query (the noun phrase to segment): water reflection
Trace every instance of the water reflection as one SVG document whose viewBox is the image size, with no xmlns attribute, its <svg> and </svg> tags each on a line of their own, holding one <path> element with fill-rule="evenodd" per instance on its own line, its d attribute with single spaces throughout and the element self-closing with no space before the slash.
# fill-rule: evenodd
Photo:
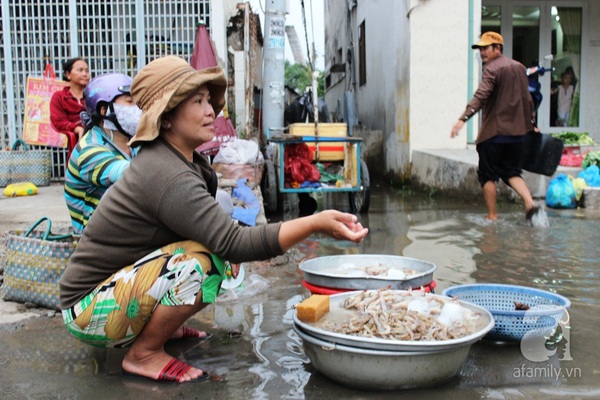
<svg viewBox="0 0 600 400">
<path fill-rule="evenodd" d="M 498 347 L 480 344 L 474 347 L 465 367 L 456 381 L 443 386 L 446 395 L 463 397 L 492 396 L 499 398 L 514 397 L 545 398 L 550 387 L 555 387 L 558 393 L 575 393 L 593 395 L 599 391 L 595 380 L 600 373 L 600 363 L 595 355 L 600 349 L 600 319 L 598 312 L 600 297 L 596 288 L 600 282 L 597 270 L 599 252 L 596 245 L 600 242 L 599 213 L 588 210 L 573 210 L 567 211 L 547 210 L 545 227 L 527 227 L 520 205 L 501 204 L 500 219 L 492 223 L 483 218 L 485 212 L 483 204 L 473 205 L 451 200 L 403 197 L 393 190 L 374 191 L 371 209 L 368 216 L 361 216 L 361 221 L 371 229 L 369 236 L 359 248 L 360 253 L 393 254 L 421 259 L 435 263 L 438 268 L 434 275 L 438 294 L 447 286 L 477 282 L 491 282 L 529 286 L 562 294 L 571 300 L 569 341 L 562 341 L 556 355 L 543 363 L 528 361 L 521 353 L 519 346 Z M 348 252 L 335 249 L 320 240 L 318 250 L 321 255 Z M 436 396 L 437 389 L 425 391 L 409 391 L 409 397 Z M 312 382 L 317 381 L 321 388 L 324 384 L 318 372 L 314 372 L 305 390 L 309 391 Z M 340 388 L 324 385 L 334 393 L 339 393 Z M 572 360 L 560 357 L 567 349 Z M 308 241 L 304 245 L 309 248 L 318 241 Z M 383 398 L 394 398 L 383 394 L 377 394 Z"/>
<path fill-rule="evenodd" d="M 437 220 L 433 222 L 421 224 L 415 224 L 406 235 L 412 242 L 403 249 L 402 255 L 432 262 L 438 267 L 434 276 L 436 281 L 442 284 L 438 291 L 443 287 L 458 284 L 474 283 L 472 275 L 476 268 L 473 256 L 481 251 L 474 244 L 481 238 L 481 233 L 473 229 L 468 229 L 464 232 L 460 231 L 460 223 L 457 219 L 451 218 L 444 220 Z M 426 219 L 432 216 L 427 214 Z M 440 219 L 439 215 L 433 218 Z M 432 252 L 433 247 L 436 251 Z"/>
<path fill-rule="evenodd" d="M 525 227 L 521 206 L 502 204 L 498 223 L 489 223 L 482 218 L 485 213 L 484 204 L 400 195 L 396 190 L 380 187 L 372 192 L 370 213 L 359 218 L 372 231 L 362 244 L 341 243 L 322 237 L 309 239 L 293 249 L 284 262 L 274 265 L 249 263 L 244 283 L 234 295 L 219 297 L 217 303 L 196 315 L 189 325 L 212 332 L 214 338 L 204 343 L 170 342 L 167 351 L 192 364 L 226 377 L 226 381 L 184 385 L 165 385 L 123 378 L 119 372 L 123 353 L 85 347 L 69 336 L 58 318 L 38 320 L 21 333 L 0 330 L 0 379 L 4 398 L 48 398 L 47 393 L 55 393 L 57 398 L 112 398 L 119 392 L 119 398 L 143 399 L 186 398 L 317 399 L 330 398 L 357 399 L 394 399 L 501 398 L 594 398 L 600 396 L 600 386 L 597 382 L 600 374 L 600 316 L 598 312 L 600 301 L 598 266 L 600 235 L 600 213 L 578 210 L 560 211 L 548 210 L 549 228 Z M 439 267 L 434 274 L 438 293 L 450 285 L 475 282 L 512 283 L 556 292 L 571 299 L 569 340 L 555 357 L 541 364 L 524 360 L 518 346 L 500 347 L 481 344 L 474 346 L 461 373 L 449 382 L 437 388 L 396 392 L 363 392 L 346 388 L 326 378 L 315 370 L 303 351 L 302 342 L 292 330 L 293 307 L 309 294 L 301 284 L 298 263 L 305 259 L 328 255 L 361 253 L 401 255 L 433 262 Z M 244 334 L 237 339 L 227 335 L 230 329 L 238 329 Z M 568 345 L 571 361 L 559 359 Z"/>
</svg>

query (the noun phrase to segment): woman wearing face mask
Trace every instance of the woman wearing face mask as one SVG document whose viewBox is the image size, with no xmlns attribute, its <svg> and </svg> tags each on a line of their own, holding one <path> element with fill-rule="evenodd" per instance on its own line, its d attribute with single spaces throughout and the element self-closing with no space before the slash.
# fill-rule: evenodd
<svg viewBox="0 0 600 400">
<path fill-rule="evenodd" d="M 101 198 L 109 187 L 120 178 L 124 170 L 128 167 L 131 160 L 137 153 L 137 148 L 131 148 L 127 143 L 135 133 L 141 113 L 140 108 L 136 106 L 130 93 L 131 77 L 118 73 L 108 73 L 92 79 L 83 92 L 87 114 L 82 117 L 86 125 L 85 132 L 70 156 L 65 178 L 65 197 L 75 234 L 81 235 Z"/>
</svg>

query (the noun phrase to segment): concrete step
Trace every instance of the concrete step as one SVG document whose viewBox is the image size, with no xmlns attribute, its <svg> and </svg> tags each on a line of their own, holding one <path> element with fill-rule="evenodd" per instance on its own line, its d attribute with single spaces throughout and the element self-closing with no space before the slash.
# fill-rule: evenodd
<svg viewBox="0 0 600 400">
<path fill-rule="evenodd" d="M 439 193 L 469 199 L 481 197 L 481 188 L 477 178 L 478 155 L 473 146 L 465 149 L 430 149 L 414 150 L 412 154 L 411 179 L 412 183 L 418 187 L 425 188 L 434 188 Z M 576 177 L 582 169 L 580 168 L 559 166 L 553 176 L 546 176 L 523 171 L 523 177 L 535 199 L 544 199 L 550 182 L 556 176 L 561 173 Z M 589 188 L 584 194 L 584 206 L 600 210 L 600 188 Z M 519 195 L 501 182 L 498 186 L 498 200 L 516 201 Z"/>
</svg>

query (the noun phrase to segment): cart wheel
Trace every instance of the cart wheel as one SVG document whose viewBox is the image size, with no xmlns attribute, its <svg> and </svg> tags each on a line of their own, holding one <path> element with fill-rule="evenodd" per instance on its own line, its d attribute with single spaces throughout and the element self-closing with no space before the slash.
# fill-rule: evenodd
<svg viewBox="0 0 600 400">
<path fill-rule="evenodd" d="M 349 199 L 351 211 L 353 214 L 359 213 L 367 213 L 369 209 L 370 203 L 370 181 L 368 169 L 365 161 L 361 160 L 360 164 L 361 182 L 361 188 L 359 191 L 349 192 Z"/>
<path fill-rule="evenodd" d="M 298 193 L 299 205 L 298 203 L 299 215 L 300 217 L 314 214 L 318 207 L 317 201 L 307 193 L 302 193 Z"/>
<path fill-rule="evenodd" d="M 265 211 L 269 213 L 273 213 L 278 211 L 278 194 L 276 174 L 273 162 L 272 160 L 265 160 L 263 175 L 261 185 L 263 199 Z"/>
</svg>

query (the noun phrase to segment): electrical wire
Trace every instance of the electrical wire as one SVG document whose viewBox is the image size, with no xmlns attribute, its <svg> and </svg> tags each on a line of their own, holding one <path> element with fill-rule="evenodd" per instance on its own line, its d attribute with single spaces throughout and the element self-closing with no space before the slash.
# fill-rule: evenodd
<svg viewBox="0 0 600 400">
<path fill-rule="evenodd" d="M 306 45 L 308 57 L 308 62 L 311 69 L 311 74 L 314 70 L 313 61 L 311 57 L 311 54 L 309 44 L 307 29 L 306 18 L 304 0 L 301 0 L 302 13 L 302 17 L 305 35 Z"/>
<path fill-rule="evenodd" d="M 317 57 L 315 44 L 314 23 L 313 2 L 314 1 L 310 0 L 310 10 L 311 22 L 312 42 L 312 47 L 314 68 L 316 68 L 316 61 Z"/>
</svg>

